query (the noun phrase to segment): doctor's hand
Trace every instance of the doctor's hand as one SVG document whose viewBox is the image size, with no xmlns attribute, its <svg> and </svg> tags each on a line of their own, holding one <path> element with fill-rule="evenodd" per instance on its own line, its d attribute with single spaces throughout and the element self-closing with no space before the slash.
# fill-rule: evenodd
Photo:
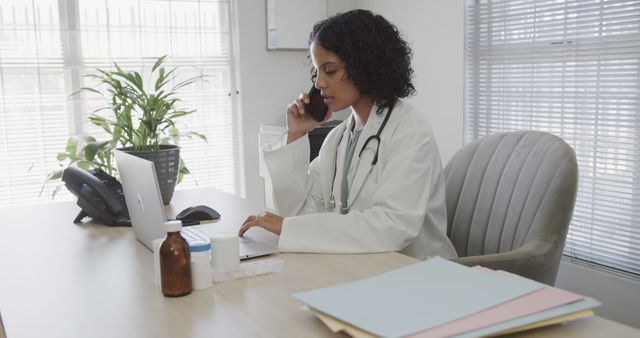
<svg viewBox="0 0 640 338">
<path fill-rule="evenodd" d="M 244 222 L 242 226 L 239 231 L 239 235 L 241 236 L 252 227 L 257 226 L 261 227 L 275 234 L 280 235 L 283 221 L 284 217 L 268 212 L 263 212 L 263 213 L 256 215 L 249 216 Z"/>
<path fill-rule="evenodd" d="M 287 144 L 288 144 L 302 137 L 317 126 L 318 122 L 304 112 L 304 104 L 309 103 L 309 97 L 307 93 L 301 93 L 297 100 L 296 100 L 287 106 L 287 132 L 288 130 Z M 332 112 L 328 111 L 325 117 L 325 121 L 331 118 Z"/>
</svg>

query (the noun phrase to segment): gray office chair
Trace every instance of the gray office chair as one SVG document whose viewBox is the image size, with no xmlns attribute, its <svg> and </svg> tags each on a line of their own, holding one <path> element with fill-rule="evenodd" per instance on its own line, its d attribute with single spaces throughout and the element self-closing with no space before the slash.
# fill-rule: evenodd
<svg viewBox="0 0 640 338">
<path fill-rule="evenodd" d="M 460 258 L 454 260 L 467 266 L 480 265 L 494 269 L 504 270 L 551 285 L 555 282 L 558 268 L 576 197 L 578 174 L 576 158 L 573 149 L 560 138 L 548 133 L 533 131 L 520 131 L 490 135 L 466 145 L 454 155 L 445 168 L 446 196 L 448 219 L 447 234 L 457 251 Z"/>
</svg>

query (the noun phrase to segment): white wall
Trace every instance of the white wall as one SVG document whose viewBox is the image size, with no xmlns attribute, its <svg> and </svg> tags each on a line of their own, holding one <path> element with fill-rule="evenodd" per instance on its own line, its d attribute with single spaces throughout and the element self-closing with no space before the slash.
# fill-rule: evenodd
<svg viewBox="0 0 640 338">
<path fill-rule="evenodd" d="M 597 308 L 595 311 L 597 315 L 617 321 L 640 329 L 640 280 L 625 276 L 618 275 L 571 262 L 567 258 L 561 262 L 556 282 L 557 287 L 592 297 L 603 303 L 601 307 Z"/>
<path fill-rule="evenodd" d="M 246 197 L 251 201 L 263 203 L 263 183 L 258 171 L 258 133 L 260 124 L 284 123 L 285 108 L 299 93 L 309 86 L 310 82 L 306 57 L 307 53 L 303 51 L 266 51 L 266 1 L 262 0 L 236 0 L 238 21 L 239 87 L 241 107 L 246 189 Z"/>
<path fill-rule="evenodd" d="M 410 99 L 412 104 L 428 113 L 434 129 L 444 163 L 463 145 L 463 76 L 464 0 L 353 0 L 349 1 L 331 0 L 330 4 L 338 11 L 355 8 L 369 9 L 384 16 L 398 26 L 412 46 L 414 53 L 413 65 L 415 70 L 417 95 Z M 257 0 L 238 0 L 240 52 L 240 96 L 242 105 L 247 191 L 247 198 L 257 202 L 263 203 L 263 185 L 258 173 L 258 159 L 257 134 L 260 123 L 284 123 L 284 107 L 301 92 L 309 86 L 306 51 L 266 51 L 265 1 Z M 598 315 L 640 328 L 640 283 L 636 280 L 617 276 L 567 262 L 562 262 L 558 277 L 557 285 L 562 288 L 593 297 L 605 304 L 596 310 Z"/>
<path fill-rule="evenodd" d="M 238 83 L 239 87 L 240 111 L 242 115 L 242 126 L 246 189 L 246 197 L 253 202 L 264 204 L 264 187 L 262 179 L 259 175 L 258 150 L 258 133 L 260 124 L 284 124 L 286 106 L 296 98 L 300 93 L 308 90 L 310 86 L 309 63 L 307 59 L 308 51 L 267 51 L 266 14 L 266 0 L 236 0 L 236 7 L 238 23 L 238 38 L 237 45 L 239 60 L 239 76 Z M 329 12 L 337 12 L 346 10 L 347 3 L 339 0 L 329 0 Z M 313 23 L 309 23 L 309 33 Z"/>
</svg>

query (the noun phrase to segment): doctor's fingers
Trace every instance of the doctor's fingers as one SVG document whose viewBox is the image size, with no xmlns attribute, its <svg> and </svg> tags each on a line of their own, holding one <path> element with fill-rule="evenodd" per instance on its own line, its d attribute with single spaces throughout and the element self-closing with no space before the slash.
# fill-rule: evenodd
<svg viewBox="0 0 640 338">
<path fill-rule="evenodd" d="M 295 101 L 293 102 L 287 106 L 287 115 L 290 115 L 294 117 L 295 118 L 300 118 L 302 115 L 304 110 L 303 106 L 301 109 L 297 104 L 297 101 Z"/>
<path fill-rule="evenodd" d="M 265 229 L 270 231 L 268 227 L 261 221 L 257 218 L 255 219 L 245 223 L 239 230 L 239 236 L 243 236 L 247 231 L 253 227 L 257 226 L 265 228 Z"/>
<path fill-rule="evenodd" d="M 265 212 L 256 216 L 255 219 L 245 222 L 239 231 L 240 236 L 241 236 L 252 227 L 259 226 L 275 234 L 279 235 L 281 232 L 283 220 L 283 217 L 269 212 Z"/>
<path fill-rule="evenodd" d="M 302 101 L 304 100 L 300 98 L 296 100 L 291 104 L 294 104 L 297 109 L 297 112 L 300 114 L 305 114 L 305 108 L 304 110 L 305 101 Z"/>
<path fill-rule="evenodd" d="M 298 98 L 289 105 L 289 107 L 294 108 L 298 108 L 296 109 L 291 109 L 292 113 L 297 113 L 297 115 L 301 115 L 304 114 L 304 105 L 310 101 L 308 94 L 304 93 L 301 93 Z"/>
<path fill-rule="evenodd" d="M 308 104 L 310 100 L 309 95 L 306 93 L 301 93 L 298 98 L 295 102 L 301 102 L 303 104 Z"/>
<path fill-rule="evenodd" d="M 238 234 L 240 235 L 238 236 L 242 236 L 252 227 L 257 226 L 257 220 L 251 220 L 253 221 L 248 221 L 243 224 L 240 228 Z"/>
<path fill-rule="evenodd" d="M 254 215 L 250 215 L 250 217 L 249 215 L 243 223 L 244 226 L 247 222 L 257 219 L 256 218 L 258 217 Z"/>
</svg>

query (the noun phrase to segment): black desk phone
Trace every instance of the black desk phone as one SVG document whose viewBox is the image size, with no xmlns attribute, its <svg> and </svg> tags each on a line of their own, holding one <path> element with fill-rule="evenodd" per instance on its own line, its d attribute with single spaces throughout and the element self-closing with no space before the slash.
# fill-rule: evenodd
<svg viewBox="0 0 640 338">
<path fill-rule="evenodd" d="M 77 205 L 82 209 L 73 222 L 78 224 L 86 216 L 92 217 L 96 221 L 111 226 L 129 226 L 131 225 L 122 187 L 120 182 L 102 170 L 97 168 L 88 171 L 75 167 L 68 167 L 63 171 L 62 180 L 69 191 L 71 192 L 78 198 Z"/>
</svg>

